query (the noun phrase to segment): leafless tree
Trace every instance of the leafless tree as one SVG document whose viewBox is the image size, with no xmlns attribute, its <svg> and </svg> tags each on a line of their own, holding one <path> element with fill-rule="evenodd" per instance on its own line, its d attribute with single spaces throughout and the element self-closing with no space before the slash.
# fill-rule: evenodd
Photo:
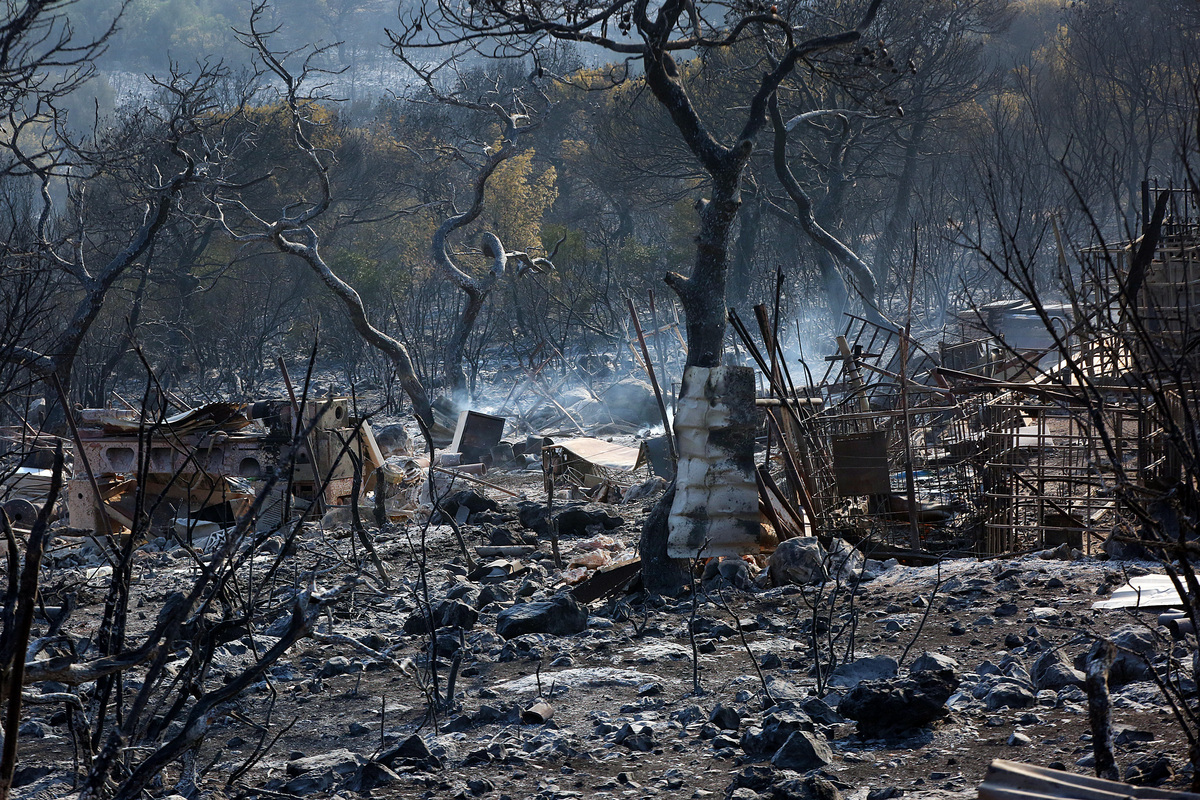
<svg viewBox="0 0 1200 800">
<path fill-rule="evenodd" d="M 805 60 L 858 41 L 875 18 L 881 0 L 871 0 L 853 25 L 822 33 L 795 27 L 773 10 L 747 10 L 723 3 L 668 0 L 652 10 L 647 0 L 607 0 L 579 4 L 542 0 L 517 4 L 499 0 L 465 6 L 445 0 L 429 0 L 402 15 L 399 28 L 390 34 L 398 52 L 411 55 L 422 50 L 471 50 L 490 57 L 528 57 L 549 39 L 573 41 L 599 47 L 617 56 L 638 60 L 646 85 L 670 117 L 678 133 L 707 176 L 710 196 L 698 205 L 699 223 L 694 261 L 689 275 L 671 272 L 664 279 L 678 295 L 686 317 L 688 366 L 715 367 L 722 363 L 726 328 L 726 292 L 730 237 L 741 201 L 742 179 L 758 136 L 767 124 L 769 102 L 783 80 Z M 676 54 L 715 53 L 753 39 L 772 40 L 779 57 L 764 60 L 762 76 L 736 111 L 724 110 L 741 121 L 731 142 L 721 142 L 714 133 L 714 121 L 693 102 Z M 684 569 L 666 556 L 666 524 L 646 536 L 642 547 L 643 571 L 649 589 L 675 591 L 683 585 Z"/>
<path fill-rule="evenodd" d="M 322 98 L 308 93 L 309 84 L 328 74 L 319 65 L 321 55 L 328 47 L 313 47 L 305 50 L 297 72 L 291 65 L 292 57 L 301 53 L 282 53 L 272 49 L 270 39 L 279 28 L 263 28 L 268 3 L 262 2 L 252 8 L 247 30 L 237 32 L 243 43 L 256 54 L 264 70 L 276 81 L 294 145 L 308 164 L 316 192 L 315 198 L 290 201 L 276 215 L 257 210 L 237 192 L 241 187 L 231 183 L 222 184 L 212 195 L 214 213 L 235 240 L 247 243 L 265 243 L 281 253 L 301 259 L 341 302 L 355 329 L 367 342 L 387 355 L 396 369 L 397 376 L 413 405 L 415 415 L 426 425 L 432 424 L 432 417 L 428 395 L 414 367 L 406 346 L 371 323 L 361 296 L 349 283 L 336 274 L 321 252 L 321 237 L 314 225 L 333 205 L 330 175 L 331 154 L 315 145 L 310 135 L 315 125 L 310 115 Z"/>
<path fill-rule="evenodd" d="M 483 214 L 486 184 L 498 167 L 517 152 L 520 138 L 541 125 L 534 111 L 517 96 L 512 100 L 516 110 L 509 111 L 497 101 L 487 103 L 467 100 L 457 94 L 444 94 L 438 91 L 432 74 L 410 64 L 422 77 L 430 91 L 439 102 L 496 116 L 503 127 L 499 146 L 484 145 L 485 161 L 475 169 L 470 191 L 470 204 L 466 210 L 454 212 L 442 222 L 434 233 L 431 245 L 432 259 L 444 277 L 460 289 L 465 297 L 460 313 L 445 347 L 443 369 L 447 388 L 458 403 L 467 400 L 468 384 L 463 365 L 468 343 L 479 315 L 497 283 L 507 272 L 519 277 L 527 270 L 543 271 L 554 266 L 547 258 L 534 257 L 523 251 L 507 252 L 499 237 L 491 231 L 484 231 L 480 237 L 482 254 L 491 261 L 486 273 L 481 276 L 470 275 L 451 255 L 448 241 L 451 234 L 468 226 Z M 466 158 L 461 148 L 456 148 L 456 157 Z M 516 261 L 518 265 L 514 270 L 509 259 Z"/>
<path fill-rule="evenodd" d="M 208 167 L 205 137 L 218 122 L 215 94 L 226 73 L 220 65 L 203 64 L 190 71 L 174 68 L 167 77 L 152 80 L 159 93 L 155 101 L 127 114 L 119 123 L 137 135 L 72 137 L 61 103 L 93 75 L 95 61 L 115 29 L 115 21 L 95 40 L 76 42 L 65 10 L 74 3 L 30 0 L 0 30 L 0 155 L 0 174 L 10 181 L 28 181 L 39 191 L 39 204 L 28 219 L 13 218 L 14 227 L 28 227 L 28 234 L 18 241 L 10 236 L 6 250 L 10 265 L 28 274 L 44 272 L 70 309 L 50 320 L 25 320 L 43 333 L 37 343 L 7 347 L 4 357 L 69 392 L 75 360 L 111 289 L 138 264 L 177 209 L 185 191 L 203 180 Z M 106 201 L 103 195 L 94 202 L 87 189 L 108 180 L 123 182 L 126 198 L 139 213 L 128 229 L 116 232 L 98 247 L 94 240 L 92 206 Z M 53 196 L 56 189 L 64 189 L 73 218 L 62 215 Z"/>
</svg>

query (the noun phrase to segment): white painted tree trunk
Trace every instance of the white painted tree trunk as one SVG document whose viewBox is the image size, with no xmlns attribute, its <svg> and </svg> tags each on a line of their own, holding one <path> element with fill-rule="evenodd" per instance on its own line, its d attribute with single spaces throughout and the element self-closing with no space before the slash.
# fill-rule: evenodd
<svg viewBox="0 0 1200 800">
<path fill-rule="evenodd" d="M 685 369 L 675 422 L 679 458 L 676 481 L 676 492 L 668 523 L 668 555 L 673 558 L 732 556 L 759 553 L 759 504 L 754 462 L 754 447 L 756 428 L 754 372 L 751 368 L 735 366 L 702 367 L 690 366 Z"/>
</svg>

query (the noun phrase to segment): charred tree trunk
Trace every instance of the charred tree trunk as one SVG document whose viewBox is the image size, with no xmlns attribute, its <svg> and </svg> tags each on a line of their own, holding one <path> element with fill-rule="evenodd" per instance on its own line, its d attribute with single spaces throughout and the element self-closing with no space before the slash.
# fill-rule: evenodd
<svg viewBox="0 0 1200 800">
<path fill-rule="evenodd" d="M 773 163 L 776 175 L 796 208 L 795 219 L 801 229 L 824 251 L 818 260 L 830 307 L 836 324 L 838 317 L 845 309 L 849 295 L 848 285 L 856 289 L 862 300 L 867 317 L 880 324 L 887 324 L 877 305 L 877 283 L 871 269 L 858 255 L 817 220 L 811 200 L 793 175 L 787 161 L 787 129 L 779 109 L 777 98 L 773 95 L 769 103 L 769 111 L 773 129 Z M 849 279 L 838 270 L 834 260 L 849 272 Z"/>
<path fill-rule="evenodd" d="M 748 304 L 752 282 L 753 260 L 762 226 L 763 200 L 752 194 L 749 201 L 743 208 L 737 237 L 734 247 L 734 260 L 732 265 L 728 290 L 728 304 L 734 308 L 743 307 Z"/>
<path fill-rule="evenodd" d="M 272 240 L 276 247 L 282 252 L 297 256 L 306 262 L 309 266 L 342 303 L 356 331 L 367 343 L 383 352 L 392 362 L 402 386 L 413 405 L 413 413 L 427 426 L 432 423 L 432 413 L 428 394 L 418 376 L 408 351 L 404 344 L 374 327 L 369 320 L 362 299 L 356 290 L 337 275 L 324 260 L 319 251 L 319 239 L 315 231 L 306 225 L 302 231 L 305 237 L 304 241 L 297 241 L 286 238 L 283 231 L 275 231 Z"/>
<path fill-rule="evenodd" d="M 483 307 L 488 293 L 477 291 L 473 287 L 462 286 L 465 297 L 465 303 L 446 347 L 443 367 L 447 387 L 456 403 L 465 403 L 469 396 L 468 378 L 463 367 L 466 354 L 467 343 L 479 314 Z"/>
<path fill-rule="evenodd" d="M 677 293 L 685 314 L 688 350 L 685 367 L 709 370 L 722 366 L 727 310 L 726 300 L 730 235 L 741 201 L 741 179 L 758 135 L 767 123 L 768 108 L 781 81 L 793 71 L 799 60 L 809 54 L 856 42 L 877 13 L 880 0 L 872 0 L 858 27 L 792 45 L 771 71 L 764 76 L 750 103 L 746 124 L 731 147 L 717 142 L 699 115 L 681 81 L 679 69 L 667 46 L 672 31 L 690 7 L 684 0 L 666 0 L 652 22 L 639 5 L 637 24 L 646 41 L 642 56 L 647 85 L 669 115 L 689 149 L 711 179 L 711 198 L 699 204 L 700 223 L 695 260 L 689 277 L 669 272 L 664 281 Z M 684 566 L 668 553 L 668 525 L 652 525 L 649 519 L 640 541 L 645 585 L 651 591 L 678 591 L 683 588 Z M 660 500 L 653 516 L 665 515 L 668 507 L 672 517 L 703 515 L 718 488 L 707 481 L 708 491 L 691 492 L 683 503 L 677 496 Z M 728 454 L 708 452 L 706 462 Z"/>
<path fill-rule="evenodd" d="M 874 256 L 872 270 L 876 282 L 881 285 L 886 283 L 887 273 L 892 262 L 893 254 L 908 221 L 910 201 L 920 154 L 920 144 L 923 138 L 926 120 L 922 119 L 914 124 L 905 150 L 904 161 L 897 183 L 892 205 L 889 216 Z"/>
<path fill-rule="evenodd" d="M 446 218 L 434 233 L 431 245 L 431 254 L 434 262 L 446 278 L 457 286 L 465 295 L 464 306 L 444 351 L 443 372 L 447 387 L 456 403 L 465 403 L 469 398 L 468 380 L 463 367 L 469 338 L 486 301 L 506 267 L 508 255 L 528 257 L 524 254 L 507 254 L 500 239 L 494 233 L 486 232 L 482 235 L 482 249 L 485 256 L 491 259 L 489 270 L 483 277 L 473 277 L 455 263 L 448 250 L 448 239 L 451 234 L 475 221 L 483 211 L 485 190 L 488 180 L 502 163 L 517 152 L 516 141 L 520 134 L 537 127 L 537 123 L 519 126 L 518 122 L 526 117 L 521 114 L 509 114 L 497 105 L 484 106 L 438 95 L 430 81 L 429 88 L 447 104 L 498 114 L 505 127 L 503 144 L 487 158 L 474 177 L 471 204 L 466 210 Z"/>
</svg>

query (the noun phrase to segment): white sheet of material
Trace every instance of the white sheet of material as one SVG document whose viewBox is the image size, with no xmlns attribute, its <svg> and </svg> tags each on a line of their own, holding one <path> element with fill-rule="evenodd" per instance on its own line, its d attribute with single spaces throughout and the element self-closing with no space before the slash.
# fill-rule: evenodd
<svg viewBox="0 0 1200 800">
<path fill-rule="evenodd" d="M 1094 602 L 1091 608 L 1098 609 L 1135 608 L 1163 608 L 1180 605 L 1182 601 L 1168 575 L 1162 574 L 1151 574 L 1133 578 L 1127 583 L 1113 592 L 1110 598 Z"/>
</svg>

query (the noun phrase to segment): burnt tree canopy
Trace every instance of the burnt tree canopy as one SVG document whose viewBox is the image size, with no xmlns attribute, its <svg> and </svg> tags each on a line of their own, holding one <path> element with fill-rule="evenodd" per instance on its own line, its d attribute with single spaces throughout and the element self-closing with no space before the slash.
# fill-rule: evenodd
<svg viewBox="0 0 1200 800">
<path fill-rule="evenodd" d="M 792 23 L 774 6 L 672 0 L 653 6 L 645 0 L 621 0 L 597 3 L 529 2 L 513 3 L 502 0 L 464 3 L 430 0 L 402 15 L 398 29 L 388 32 L 399 55 L 418 61 L 417 51 L 436 49 L 495 58 L 532 58 L 538 65 L 540 48 L 551 40 L 567 41 L 602 49 L 615 57 L 637 62 L 644 81 L 671 120 L 688 149 L 707 176 L 709 198 L 698 204 L 699 226 L 692 270 L 687 276 L 672 272 L 664 278 L 679 296 L 686 315 L 689 365 L 711 367 L 721 364 L 724 336 L 730 235 L 741 201 L 742 177 L 759 134 L 768 124 L 768 104 L 782 81 L 802 63 L 824 51 L 854 44 L 872 22 L 882 0 L 870 0 L 855 23 L 831 30 L 815 31 Z M 749 90 L 743 106 L 725 113 L 742 116 L 734 136 L 723 142 L 715 132 L 717 120 L 708 119 L 693 101 L 676 57 L 690 57 L 742 45 L 754 47 L 760 54 L 762 75 Z"/>
</svg>

